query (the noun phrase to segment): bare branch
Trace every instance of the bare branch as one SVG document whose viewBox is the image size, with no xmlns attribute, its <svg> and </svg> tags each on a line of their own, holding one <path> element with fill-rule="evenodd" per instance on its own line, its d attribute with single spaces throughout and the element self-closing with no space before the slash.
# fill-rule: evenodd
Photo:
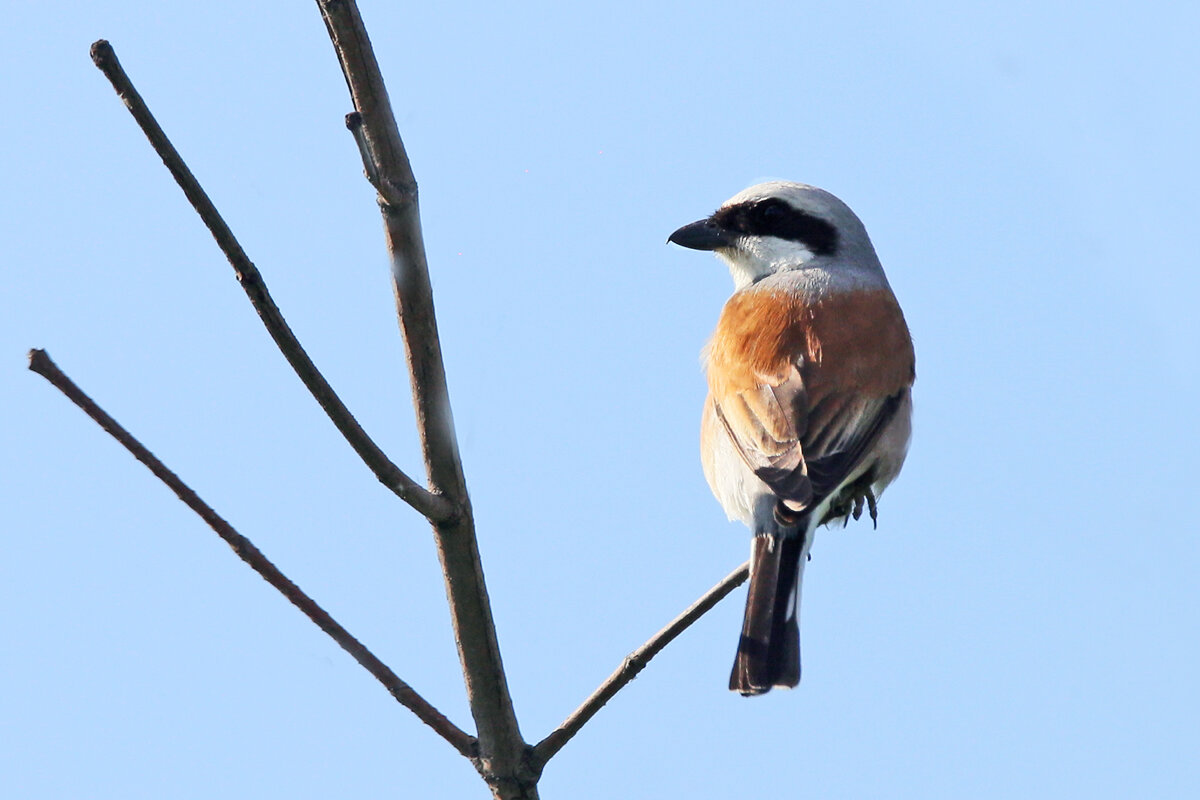
<svg viewBox="0 0 1200 800">
<path fill-rule="evenodd" d="M 351 0 L 318 0 L 356 111 L 347 120 L 362 153 L 367 176 L 378 192 L 392 267 L 399 319 L 404 339 L 416 413 L 431 488 L 449 499 L 460 512 L 456 519 L 435 523 L 435 533 L 470 707 L 477 726 L 479 745 L 478 768 L 497 798 L 537 798 L 536 777 L 526 765 L 527 746 L 521 736 L 507 684 L 479 556 L 472 513 L 454 429 L 419 218 L 417 185 L 392 111 L 388 94 L 356 4 Z"/>
<path fill-rule="evenodd" d="M 554 731 L 534 747 L 531 761 L 534 768 L 540 771 L 544 766 L 613 696 L 634 679 L 637 675 L 662 649 L 748 578 L 750 562 L 746 562 L 721 581 L 643 645 L 626 657 L 621 666 Z"/>
<path fill-rule="evenodd" d="M 236 276 L 278 347 L 307 388 L 352 447 L 383 484 L 424 516 L 435 522 L 448 520 L 456 516 L 454 505 L 446 499 L 418 485 L 394 464 L 364 431 L 305 352 L 272 299 L 258 270 L 250 260 L 209 198 L 153 116 L 122 68 L 110 44 L 104 40 L 99 40 L 90 47 L 93 61 L 109 80 L 196 211 L 235 270 Z"/>
<path fill-rule="evenodd" d="M 423 698 L 280 571 L 260 550 L 225 521 L 190 488 L 67 377 L 42 349 L 32 349 L 29 354 L 29 368 L 49 381 L 147 467 L 228 544 L 239 557 L 298 608 L 379 681 L 397 701 L 410 710 L 464 756 L 472 759 L 475 755 L 476 743 L 474 738 L 456 726 Z"/>
</svg>

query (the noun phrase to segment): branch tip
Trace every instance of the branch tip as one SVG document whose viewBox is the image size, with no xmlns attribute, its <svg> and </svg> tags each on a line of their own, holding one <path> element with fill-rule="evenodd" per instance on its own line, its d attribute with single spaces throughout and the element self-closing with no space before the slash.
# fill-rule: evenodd
<svg viewBox="0 0 1200 800">
<path fill-rule="evenodd" d="M 55 369 L 53 362 L 48 355 L 45 350 L 38 348 L 31 348 L 28 353 L 28 369 L 40 375 L 46 376 L 49 370 Z"/>
<path fill-rule="evenodd" d="M 90 47 L 90 55 L 95 65 L 103 70 L 112 62 L 116 61 L 115 53 L 111 45 L 108 40 L 102 38 L 95 41 Z"/>
</svg>

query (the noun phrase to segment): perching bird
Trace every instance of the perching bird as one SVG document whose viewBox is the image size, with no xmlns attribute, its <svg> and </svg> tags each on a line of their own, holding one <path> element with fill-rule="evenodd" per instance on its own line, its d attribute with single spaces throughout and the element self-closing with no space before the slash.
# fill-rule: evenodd
<svg viewBox="0 0 1200 800">
<path fill-rule="evenodd" d="M 842 201 L 820 188 L 789 182 L 770 182 L 751 187 L 727 201 L 712 216 L 677 229 L 668 240 L 686 248 L 714 251 L 729 266 L 735 285 L 704 354 L 709 390 L 702 417 L 701 454 L 706 480 L 730 518 L 743 521 L 753 531 L 750 580 L 743 626 L 729 688 L 748 696 L 798 684 L 800 677 L 798 610 L 803 571 L 818 525 L 860 516 L 865 503 L 875 521 L 877 496 L 900 472 L 911 432 L 911 387 L 915 377 L 914 351 L 907 326 L 862 222 Z"/>
</svg>

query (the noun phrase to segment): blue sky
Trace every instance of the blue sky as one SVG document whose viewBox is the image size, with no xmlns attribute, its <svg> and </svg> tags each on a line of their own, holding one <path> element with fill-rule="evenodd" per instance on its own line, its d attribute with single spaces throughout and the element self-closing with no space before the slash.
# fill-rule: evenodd
<svg viewBox="0 0 1200 800">
<path fill-rule="evenodd" d="M 696 440 L 704 386 L 697 355 L 731 286 L 715 259 L 663 244 L 670 232 L 762 178 L 799 179 L 835 191 L 863 217 L 908 317 L 917 347 L 916 434 L 905 473 L 883 499 L 878 532 L 863 524 L 819 534 L 805 582 L 802 686 L 749 701 L 724 690 L 742 611 L 739 591 L 673 644 L 548 766 L 542 797 L 1192 797 L 1200 786 L 1200 592 L 1193 449 L 1200 438 L 1200 322 L 1196 252 L 1200 11 L 1177 3 L 767 3 L 742 12 L 725 3 L 362 5 L 416 171 L 454 409 L 511 690 L 526 738 L 540 739 L 647 637 L 748 555 L 744 530 L 726 521 L 700 476 Z M 39 346 L 394 669 L 460 725 L 470 725 L 430 534 L 421 519 L 375 483 L 277 355 L 217 250 L 86 53 L 105 36 L 263 273 L 290 323 L 360 420 L 403 468 L 421 472 L 377 212 L 343 119 L 349 99 L 314 4 L 21 3 L 8 10 L 1 159 L 0 474 L 5 536 L 0 537 L 0 770 L 13 797 L 486 796 L 473 770 L 247 568 L 147 472 L 23 365 L 27 348 Z"/>
</svg>

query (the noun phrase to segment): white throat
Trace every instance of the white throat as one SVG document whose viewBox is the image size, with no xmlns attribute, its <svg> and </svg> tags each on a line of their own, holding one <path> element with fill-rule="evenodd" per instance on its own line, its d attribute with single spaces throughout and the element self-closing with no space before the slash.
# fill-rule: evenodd
<svg viewBox="0 0 1200 800">
<path fill-rule="evenodd" d="M 736 288 L 740 290 L 769 275 L 788 270 L 801 268 L 814 259 L 814 253 L 796 242 L 773 237 L 748 237 L 741 238 L 736 248 L 718 250 L 717 254 L 728 266 Z"/>
</svg>

